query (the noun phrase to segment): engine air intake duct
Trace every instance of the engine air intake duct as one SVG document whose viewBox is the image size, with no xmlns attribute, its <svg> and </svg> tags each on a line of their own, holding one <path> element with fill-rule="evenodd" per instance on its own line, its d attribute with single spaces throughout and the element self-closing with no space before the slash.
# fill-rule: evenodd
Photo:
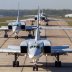
<svg viewBox="0 0 72 72">
<path fill-rule="evenodd" d="M 12 29 L 12 25 L 8 25 L 8 29 Z"/>
<path fill-rule="evenodd" d="M 21 25 L 21 29 L 25 29 L 25 25 Z"/>
<path fill-rule="evenodd" d="M 27 46 L 21 46 L 21 53 L 27 53 Z"/>
<path fill-rule="evenodd" d="M 44 46 L 44 53 L 51 53 L 51 46 Z"/>
</svg>

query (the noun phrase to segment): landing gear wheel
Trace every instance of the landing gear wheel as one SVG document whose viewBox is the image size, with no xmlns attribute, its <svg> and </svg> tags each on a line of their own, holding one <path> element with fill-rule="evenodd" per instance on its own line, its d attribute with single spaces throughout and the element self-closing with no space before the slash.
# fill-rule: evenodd
<svg viewBox="0 0 72 72">
<path fill-rule="evenodd" d="M 18 39 L 18 36 L 15 36 L 15 39 Z"/>
<path fill-rule="evenodd" d="M 38 66 L 36 65 L 33 66 L 33 71 L 38 71 Z"/>
<path fill-rule="evenodd" d="M 61 61 L 57 62 L 59 61 L 55 61 L 55 67 L 61 67 Z"/>
<path fill-rule="evenodd" d="M 19 67 L 19 61 L 13 61 L 13 67 Z"/>
<path fill-rule="evenodd" d="M 35 66 L 33 66 L 33 71 L 35 71 Z"/>
<path fill-rule="evenodd" d="M 28 38 L 32 38 L 32 34 L 28 34 Z"/>
<path fill-rule="evenodd" d="M 59 54 L 58 52 L 56 56 L 55 67 L 61 67 L 61 61 L 59 60 L 60 58 L 59 59 Z"/>
<path fill-rule="evenodd" d="M 8 38 L 8 34 L 6 29 L 5 31 L 4 36 L 4 38 Z"/>
<path fill-rule="evenodd" d="M 38 66 L 36 66 L 36 71 L 38 71 Z"/>
<path fill-rule="evenodd" d="M 46 23 L 46 26 L 48 26 L 48 23 Z"/>
<path fill-rule="evenodd" d="M 8 37 L 7 33 L 5 36 L 4 34 L 4 38 L 8 38 Z"/>
</svg>

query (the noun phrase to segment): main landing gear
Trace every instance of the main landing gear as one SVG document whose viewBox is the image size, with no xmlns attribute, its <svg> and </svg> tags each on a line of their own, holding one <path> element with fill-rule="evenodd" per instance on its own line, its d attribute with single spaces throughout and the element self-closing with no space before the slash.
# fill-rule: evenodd
<svg viewBox="0 0 72 72">
<path fill-rule="evenodd" d="M 13 61 L 13 67 L 19 67 L 19 61 L 17 61 L 18 57 L 18 55 L 16 53 L 14 58 L 16 59 Z"/>
<path fill-rule="evenodd" d="M 46 26 L 48 26 L 48 22 L 47 21 Z"/>
<path fill-rule="evenodd" d="M 31 33 L 31 31 L 29 31 L 28 38 L 32 38 L 33 37 Z"/>
<path fill-rule="evenodd" d="M 35 64 L 33 67 L 33 71 L 38 71 L 38 65 Z"/>
<path fill-rule="evenodd" d="M 55 62 L 55 67 L 61 67 L 61 61 L 59 61 L 59 54 L 57 54 L 56 57 L 57 60 Z"/>
<path fill-rule="evenodd" d="M 15 36 L 15 39 L 18 39 L 18 36 Z"/>
<path fill-rule="evenodd" d="M 5 30 L 4 38 L 8 38 L 7 30 Z"/>
</svg>

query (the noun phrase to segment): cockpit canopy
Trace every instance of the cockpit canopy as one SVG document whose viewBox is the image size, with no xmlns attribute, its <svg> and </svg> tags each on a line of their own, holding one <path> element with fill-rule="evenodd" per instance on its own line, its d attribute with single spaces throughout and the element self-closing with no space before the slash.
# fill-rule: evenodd
<svg viewBox="0 0 72 72">
<path fill-rule="evenodd" d="M 39 48 L 38 44 L 37 46 L 33 45 L 34 46 L 30 46 L 30 48 Z"/>
<path fill-rule="evenodd" d="M 40 47 L 39 44 L 35 43 L 36 44 L 32 44 L 31 43 L 30 48 L 39 48 Z"/>
<path fill-rule="evenodd" d="M 11 25 L 15 26 L 21 26 L 21 23 L 20 22 L 16 22 Z"/>
</svg>

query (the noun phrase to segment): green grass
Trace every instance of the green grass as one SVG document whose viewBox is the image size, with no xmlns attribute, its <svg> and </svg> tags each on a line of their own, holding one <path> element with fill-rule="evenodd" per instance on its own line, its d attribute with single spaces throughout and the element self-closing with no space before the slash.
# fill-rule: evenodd
<svg viewBox="0 0 72 72">
<path fill-rule="evenodd" d="M 72 26 L 72 22 L 68 22 L 69 26 Z"/>
<path fill-rule="evenodd" d="M 12 20 L 16 18 L 13 17 L 2 17 L 4 18 L 0 18 L 0 22 L 6 22 L 8 20 Z M 0 23 L 0 26 L 4 26 L 8 25 L 8 23 Z"/>
<path fill-rule="evenodd" d="M 68 24 L 70 26 L 72 26 L 72 18 L 68 18 L 62 17 L 61 19 L 65 20 Z"/>
<path fill-rule="evenodd" d="M 2 17 L 4 18 L 0 18 L 0 22 L 6 22 L 8 20 L 16 20 L 16 17 Z M 8 23 L 0 23 L 0 26 L 4 26 L 8 25 Z M 25 19 L 27 18 L 21 17 L 20 16 L 20 21 L 21 19 Z"/>
</svg>

